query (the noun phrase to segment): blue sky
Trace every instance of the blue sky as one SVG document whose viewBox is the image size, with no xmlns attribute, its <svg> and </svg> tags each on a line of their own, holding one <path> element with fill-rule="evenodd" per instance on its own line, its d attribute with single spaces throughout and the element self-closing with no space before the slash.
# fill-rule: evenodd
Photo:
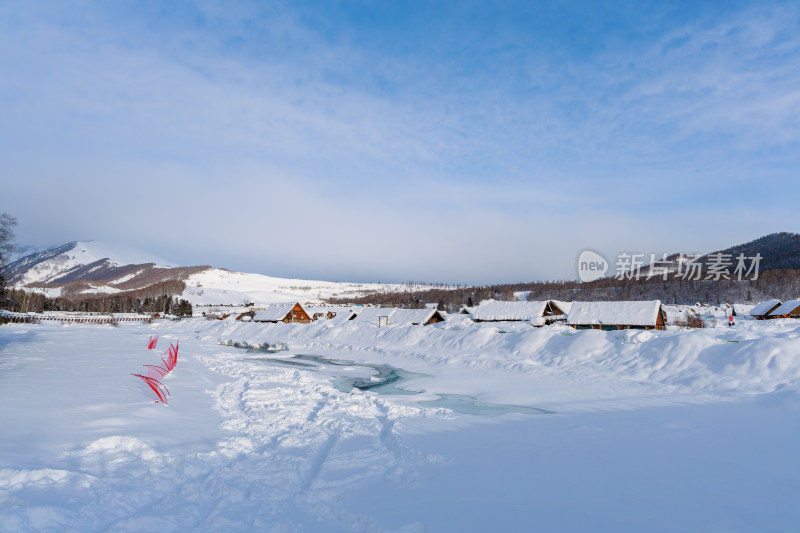
<svg viewBox="0 0 800 533">
<path fill-rule="evenodd" d="M 471 283 L 574 278 L 574 257 L 586 246 L 612 255 L 623 249 L 648 253 L 713 251 L 776 231 L 797 231 L 796 201 L 800 196 L 800 9 L 793 3 L 747 2 L 182 2 L 79 2 L 4 2 L 0 7 L 0 152 L 3 187 L 0 209 L 19 217 L 18 242 L 41 246 L 88 239 L 122 242 L 181 264 L 211 264 L 241 271 L 334 280 L 433 281 Z"/>
</svg>

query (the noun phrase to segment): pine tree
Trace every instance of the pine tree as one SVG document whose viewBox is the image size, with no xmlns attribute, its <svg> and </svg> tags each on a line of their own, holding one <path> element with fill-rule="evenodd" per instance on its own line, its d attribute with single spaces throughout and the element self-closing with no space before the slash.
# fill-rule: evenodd
<svg viewBox="0 0 800 533">
<path fill-rule="evenodd" d="M 186 299 L 181 299 L 178 304 L 175 315 L 176 314 L 179 316 L 192 316 L 193 310 L 191 304 Z"/>
</svg>

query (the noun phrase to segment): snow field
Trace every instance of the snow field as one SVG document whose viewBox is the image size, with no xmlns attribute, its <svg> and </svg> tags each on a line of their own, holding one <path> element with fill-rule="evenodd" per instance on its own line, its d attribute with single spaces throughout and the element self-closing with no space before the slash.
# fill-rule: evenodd
<svg viewBox="0 0 800 533">
<path fill-rule="evenodd" d="M 653 331 L 575 331 L 563 326 L 540 328 L 511 324 L 471 324 L 454 317 L 439 325 L 379 328 L 371 324 L 260 324 L 196 319 L 115 326 L 10 325 L 0 328 L 0 531 L 354 531 L 387 532 L 519 530 L 564 531 L 790 531 L 800 516 L 791 504 L 800 486 L 797 466 L 800 366 L 797 361 L 800 329 L 794 320 L 740 321 L 736 328 Z M 425 375 L 400 384 L 418 395 L 394 396 L 336 389 L 329 372 L 272 361 L 295 354 L 321 355 L 331 359 L 386 365 Z M 467 394 L 486 402 L 542 408 L 555 414 L 472 416 L 418 404 L 442 394 Z M 165 347 L 180 340 L 179 364 L 163 381 L 171 393 L 168 406 L 157 404 L 144 383 L 129 374 L 161 359 Z M 370 370 L 354 364 L 334 368 L 341 375 L 368 377 Z M 149 336 L 158 335 L 162 349 L 146 350 Z M 277 348 L 280 352 L 245 350 L 241 346 Z"/>
<path fill-rule="evenodd" d="M 66 526 L 82 531 L 110 530 L 135 531 L 155 527 L 165 531 L 248 529 L 292 523 L 338 522 L 346 529 L 366 519 L 343 512 L 334 504 L 337 487 L 375 476 L 403 476 L 404 468 L 437 460 L 405 448 L 394 434 L 394 424 L 404 417 L 449 416 L 447 411 L 391 404 L 374 395 L 354 395 L 338 392 L 325 377 L 241 360 L 242 351 L 191 338 L 191 328 L 173 327 L 169 334 L 154 326 L 88 328 L 47 326 L 3 329 L 2 410 L 0 421 L 7 428 L 0 451 L 0 529 L 10 531 L 61 530 Z M 163 379 L 171 393 L 169 406 L 153 404 L 154 394 L 128 372 L 163 355 L 158 350 L 146 351 L 147 335 L 158 331 L 162 345 L 180 337 L 182 355 L 176 368 Z"/>
</svg>

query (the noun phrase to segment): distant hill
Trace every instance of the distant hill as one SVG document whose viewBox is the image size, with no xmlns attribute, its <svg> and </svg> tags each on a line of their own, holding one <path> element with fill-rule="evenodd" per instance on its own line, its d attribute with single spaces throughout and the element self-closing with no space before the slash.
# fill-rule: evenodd
<svg viewBox="0 0 800 533">
<path fill-rule="evenodd" d="M 126 246 L 93 241 L 75 241 L 60 246 L 26 255 L 8 264 L 5 270 L 9 284 L 16 286 L 27 286 L 32 284 L 53 283 L 65 284 L 76 281 L 105 282 L 116 280 L 130 274 L 130 266 L 140 266 L 145 270 L 175 268 L 162 259 Z M 120 270 L 126 270 L 125 274 L 120 275 Z"/>
<path fill-rule="evenodd" d="M 747 257 L 755 256 L 758 252 L 762 257 L 760 271 L 783 269 L 800 269 L 800 234 L 796 233 L 782 232 L 767 235 L 744 244 L 734 246 L 714 253 L 731 254 L 734 258 L 743 253 Z"/>
<path fill-rule="evenodd" d="M 169 287 L 172 292 L 180 293 L 185 289 L 184 281 L 193 274 L 211 267 L 176 267 L 157 257 L 126 246 L 94 241 L 75 241 L 63 245 L 25 255 L 7 265 L 5 270 L 9 285 L 18 289 L 37 290 L 49 295 L 73 299 L 79 298 L 83 295 L 102 294 L 144 290 L 150 287 L 159 286 L 159 292 Z"/>
<path fill-rule="evenodd" d="M 694 261 L 703 265 L 703 271 L 707 270 L 708 265 L 714 262 L 715 257 L 726 256 L 732 264 L 730 270 L 732 274 L 737 264 L 737 259 L 742 253 L 746 259 L 746 264 L 749 268 L 751 259 L 759 253 L 761 257 L 758 267 L 759 273 L 771 270 L 800 269 L 800 234 L 784 232 L 767 235 L 744 244 L 734 246 L 704 255 Z M 657 275 L 663 273 L 664 267 L 671 274 L 681 271 L 681 267 L 685 267 L 685 260 L 681 266 L 681 254 L 671 254 L 666 259 L 666 264 L 659 260 L 659 266 L 662 270 L 653 273 Z M 653 267 L 648 264 L 637 269 L 640 275 L 645 277 L 649 275 Z M 615 272 L 611 271 L 608 276 L 614 276 Z M 649 261 L 649 256 L 644 259 Z"/>
</svg>

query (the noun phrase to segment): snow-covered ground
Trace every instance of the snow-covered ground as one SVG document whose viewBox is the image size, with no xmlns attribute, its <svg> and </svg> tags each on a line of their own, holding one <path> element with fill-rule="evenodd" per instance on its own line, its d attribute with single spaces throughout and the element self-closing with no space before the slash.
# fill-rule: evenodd
<svg viewBox="0 0 800 533">
<path fill-rule="evenodd" d="M 437 325 L 381 328 L 369 323 L 262 324 L 198 320 L 105 326 L 12 325 L 0 327 L 0 529 L 4 531 L 447 531 L 795 531 L 799 522 L 800 464 L 796 451 L 800 443 L 800 323 L 788 319 L 763 322 L 741 319 L 734 328 L 654 331 L 575 331 L 562 326 L 536 328 L 508 323 L 475 324 L 456 315 Z M 155 404 L 147 385 L 129 374 L 157 362 L 170 342 L 181 341 L 177 367 L 163 380 L 170 392 L 169 405 Z M 365 388 L 390 369 L 403 378 L 392 385 L 417 394 L 397 394 L 393 388 Z M 158 350 L 145 350 L 149 335 L 160 335 Z"/>
</svg>

